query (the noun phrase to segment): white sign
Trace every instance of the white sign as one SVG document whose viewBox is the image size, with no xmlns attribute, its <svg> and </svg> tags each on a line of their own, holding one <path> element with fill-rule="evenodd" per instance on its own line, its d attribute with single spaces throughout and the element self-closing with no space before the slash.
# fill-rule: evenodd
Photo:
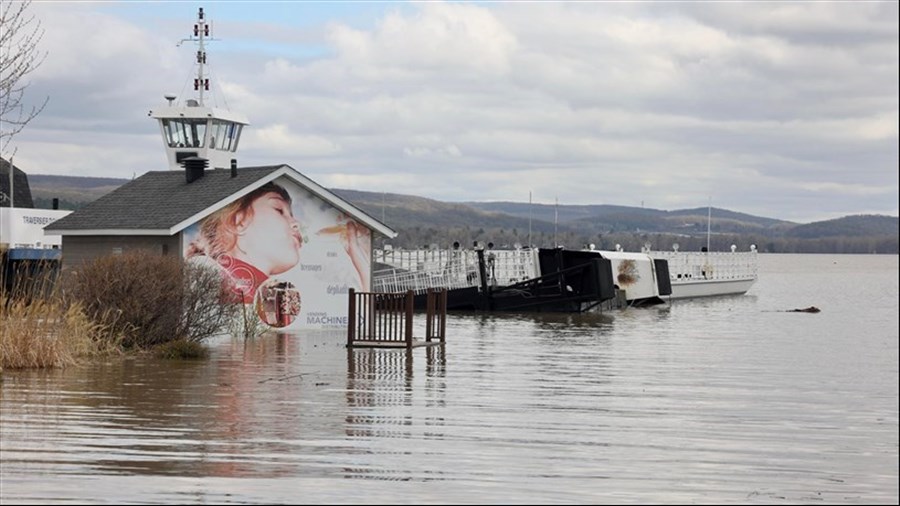
<svg viewBox="0 0 900 506">
<path fill-rule="evenodd" d="M 45 235 L 43 228 L 50 223 L 71 213 L 73 211 L 24 208 L 0 208 L 0 243 L 9 248 L 22 248 L 45 249 L 61 246 L 62 239 L 61 235 Z"/>
</svg>

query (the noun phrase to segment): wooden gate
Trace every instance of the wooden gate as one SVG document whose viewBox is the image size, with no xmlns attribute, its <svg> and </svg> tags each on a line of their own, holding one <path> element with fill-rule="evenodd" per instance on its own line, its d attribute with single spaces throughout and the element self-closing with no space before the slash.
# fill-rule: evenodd
<svg viewBox="0 0 900 506">
<path fill-rule="evenodd" d="M 404 347 L 408 348 L 445 342 L 446 322 L 447 290 L 431 290 L 426 294 L 425 337 L 424 343 L 413 336 L 414 326 L 414 299 L 415 295 L 413 291 L 393 293 L 373 292 L 360 292 L 350 289 L 349 298 L 347 346 L 390 347 Z"/>
</svg>

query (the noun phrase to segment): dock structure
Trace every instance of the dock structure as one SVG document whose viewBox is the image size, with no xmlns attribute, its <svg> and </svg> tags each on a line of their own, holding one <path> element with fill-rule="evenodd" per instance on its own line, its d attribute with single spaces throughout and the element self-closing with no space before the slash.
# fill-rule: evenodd
<svg viewBox="0 0 900 506">
<path fill-rule="evenodd" d="M 625 252 L 617 245 L 616 250 L 538 248 L 493 249 L 490 244 L 487 249 L 479 246 L 474 249 L 445 249 L 429 248 L 416 250 L 386 249 L 373 251 L 373 290 L 377 292 L 399 292 L 410 290 L 415 294 L 414 306 L 424 310 L 424 294 L 432 289 L 448 288 L 448 309 L 454 311 L 578 312 L 664 304 L 668 300 L 745 293 L 757 280 L 757 251 L 753 245 L 748 252 L 738 252 L 734 245 L 729 252 L 651 251 L 648 246 L 640 252 Z"/>
<path fill-rule="evenodd" d="M 468 250 L 460 248 L 412 250 L 389 249 L 373 251 L 373 291 L 387 293 L 409 291 L 414 292 L 414 307 L 425 310 L 427 291 L 437 289 L 448 289 L 448 310 L 539 312 L 581 312 L 597 307 L 603 301 L 615 297 L 609 262 L 596 254 L 562 249 L 524 248 L 494 250 L 491 245 Z"/>
<path fill-rule="evenodd" d="M 447 289 L 431 290 L 426 291 L 424 340 L 414 337 L 415 321 L 414 293 L 411 289 L 404 292 L 358 292 L 351 288 L 349 292 L 347 347 L 394 348 L 412 348 L 445 343 L 446 334 Z"/>
</svg>

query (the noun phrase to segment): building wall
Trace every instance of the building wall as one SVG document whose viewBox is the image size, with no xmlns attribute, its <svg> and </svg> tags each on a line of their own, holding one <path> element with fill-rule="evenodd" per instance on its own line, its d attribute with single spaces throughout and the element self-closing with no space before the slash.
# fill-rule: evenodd
<svg viewBox="0 0 900 506">
<path fill-rule="evenodd" d="M 99 257 L 114 254 L 120 254 L 140 250 L 145 250 L 153 253 L 179 255 L 179 235 L 172 236 L 64 236 L 62 242 L 62 266 L 63 270 L 74 268 L 83 263 Z"/>
<path fill-rule="evenodd" d="M 357 291 L 371 291 L 371 272 L 372 231 L 288 178 L 281 178 L 275 182 L 289 197 L 289 202 L 267 199 L 264 194 L 252 194 L 188 227 L 184 230 L 182 240 L 184 258 L 219 266 L 237 298 L 250 306 L 261 320 L 272 327 L 287 329 L 327 329 L 346 328 L 348 315 L 348 293 L 351 288 Z M 242 202 L 253 209 L 252 214 L 240 211 Z M 292 236 L 299 233 L 299 247 Z"/>
</svg>

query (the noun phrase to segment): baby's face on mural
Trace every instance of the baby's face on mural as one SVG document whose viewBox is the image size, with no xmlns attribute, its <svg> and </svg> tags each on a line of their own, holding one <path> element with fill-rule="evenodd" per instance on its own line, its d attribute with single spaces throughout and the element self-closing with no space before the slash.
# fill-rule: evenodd
<svg viewBox="0 0 900 506">
<path fill-rule="evenodd" d="M 276 193 L 266 193 L 252 203 L 252 217 L 238 241 L 240 249 L 244 251 L 254 265 L 271 275 L 282 273 L 296 265 L 299 260 L 299 252 L 302 242 L 298 221 L 294 219 L 290 204 Z"/>
</svg>

